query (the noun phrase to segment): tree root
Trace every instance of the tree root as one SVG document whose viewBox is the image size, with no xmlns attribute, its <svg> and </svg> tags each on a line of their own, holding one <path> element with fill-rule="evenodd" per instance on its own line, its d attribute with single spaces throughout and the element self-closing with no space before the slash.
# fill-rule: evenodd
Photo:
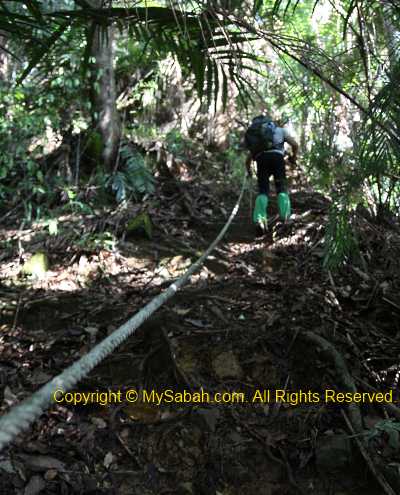
<svg viewBox="0 0 400 495">
<path fill-rule="evenodd" d="M 351 422 L 343 410 L 341 412 L 344 419 L 349 429 L 352 434 L 363 457 L 370 471 L 383 489 L 386 495 L 396 495 L 393 489 L 388 483 L 384 477 L 375 466 L 373 461 L 362 441 L 356 434 Z"/>
<path fill-rule="evenodd" d="M 360 434 L 363 434 L 362 418 L 359 406 L 355 403 L 351 403 L 348 407 L 349 418 L 346 414 L 344 410 L 341 411 L 343 418 L 353 437 L 370 471 L 384 491 L 385 495 L 395 495 L 395 491 L 391 487 L 382 474 L 375 466 L 372 457 L 369 455 L 365 440 Z M 354 381 L 348 370 L 345 362 L 342 356 L 331 343 L 324 338 L 312 332 L 305 332 L 302 334 L 308 340 L 319 346 L 325 352 L 330 356 L 334 364 L 342 386 L 344 387 L 344 391 L 356 392 Z"/>
<path fill-rule="evenodd" d="M 342 387 L 346 393 L 346 391 L 354 393 L 356 392 L 356 387 L 354 381 L 349 372 L 346 364 L 341 354 L 336 350 L 335 346 L 324 338 L 312 332 L 309 331 L 302 334 L 306 339 L 318 345 L 325 352 L 330 356 L 334 364 Z M 363 429 L 361 412 L 357 403 L 351 403 L 348 407 L 349 416 L 354 429 L 357 433 L 361 433 Z"/>
</svg>

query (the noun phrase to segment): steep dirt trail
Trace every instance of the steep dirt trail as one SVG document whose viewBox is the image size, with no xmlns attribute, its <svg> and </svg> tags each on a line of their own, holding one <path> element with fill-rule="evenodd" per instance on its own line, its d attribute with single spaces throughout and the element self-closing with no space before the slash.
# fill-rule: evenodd
<svg viewBox="0 0 400 495">
<path fill-rule="evenodd" d="M 19 439 L 0 461 L 6 464 L 11 453 L 20 471 L 3 471 L 0 477 L 2 492 L 15 493 L 25 485 L 25 493 L 35 493 L 35 482 L 47 493 L 184 494 L 321 494 L 382 493 L 367 477 L 361 461 L 352 455 L 347 441 L 343 439 L 344 424 L 338 408 L 296 400 L 296 392 L 320 392 L 335 383 L 335 371 L 301 335 L 305 331 L 336 338 L 345 322 L 357 329 L 364 325 L 334 296 L 335 281 L 321 269 L 321 241 L 329 203 L 324 197 L 309 190 L 291 192 L 295 221 L 288 226 L 274 225 L 269 240 L 254 240 L 247 198 L 226 237 L 200 274 L 116 352 L 97 367 L 78 388 L 82 392 L 132 390 L 173 394 L 176 401 L 164 400 L 160 406 L 143 402 L 81 406 L 56 406 L 37 423 L 25 440 Z M 25 395 L 63 368 L 117 326 L 182 272 L 198 250 L 207 246 L 223 224 L 229 205 L 220 203 L 223 207 L 209 224 L 196 224 L 188 237 L 172 238 L 165 233 L 151 241 L 121 243 L 121 253 L 114 276 L 102 277 L 80 293 L 62 295 L 56 290 L 29 296 L 37 302 L 22 306 L 17 319 L 10 318 L 9 347 L 5 347 L 5 357 L 12 355 L 11 346 L 18 340 L 18 351 L 26 363 L 25 369 L 8 365 L 3 369 L 12 390 L 24 390 Z M 144 282 L 120 278 L 127 267 L 137 276 L 150 275 Z M 34 356 L 28 354 L 29 344 L 42 341 L 46 343 Z M 192 395 L 190 402 L 182 402 L 185 395 L 203 391 L 209 395 Z M 278 403 L 273 399 L 277 390 L 286 399 Z M 169 242 L 172 246 L 165 261 L 162 256 Z M 277 212 L 272 203 L 271 217 Z"/>
<path fill-rule="evenodd" d="M 207 396 L 198 403 L 162 404 L 161 409 L 141 403 L 122 407 L 118 412 L 119 422 L 112 422 L 123 446 L 132 456 L 119 456 L 114 480 L 119 493 L 231 494 L 359 493 L 381 493 L 373 489 L 368 492 L 343 452 L 330 447 L 319 456 L 319 471 L 315 464 L 316 436 L 335 430 L 340 419 L 338 411 L 328 410 L 322 405 L 291 401 L 275 403 L 274 393 L 321 391 L 332 368 L 315 356 L 316 350 L 298 338 L 301 332 L 333 328 L 332 315 L 337 311 L 330 280 L 321 270 L 321 216 L 326 215 L 328 203 L 322 196 L 309 192 L 292 194 L 295 222 L 289 226 L 274 225 L 269 240 L 255 241 L 248 205 L 244 204 L 228 234 L 196 281 L 180 293 L 139 331 L 138 338 L 122 348 L 123 361 L 115 355 L 93 374 L 91 388 L 109 382 L 115 387 L 162 391 L 171 390 L 178 393 L 206 391 Z M 197 232 L 207 245 L 222 226 L 222 217 L 221 224 L 215 223 Z M 225 393 L 226 404 L 211 403 L 216 393 Z M 333 467 L 322 456 L 343 456 Z M 126 474 L 132 467 L 132 461 L 136 466 L 134 475 Z M 103 454 L 116 450 L 109 443 Z M 271 217 L 276 212 L 272 204 Z"/>
</svg>

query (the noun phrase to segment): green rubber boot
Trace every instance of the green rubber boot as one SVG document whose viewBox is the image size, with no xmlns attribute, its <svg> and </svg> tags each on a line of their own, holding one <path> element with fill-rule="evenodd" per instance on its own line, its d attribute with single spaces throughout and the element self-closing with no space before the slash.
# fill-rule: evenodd
<svg viewBox="0 0 400 495">
<path fill-rule="evenodd" d="M 253 214 L 253 222 L 264 232 L 266 231 L 268 226 L 267 221 L 267 215 L 268 197 L 264 194 L 259 194 L 256 199 Z"/>
<path fill-rule="evenodd" d="M 278 194 L 278 204 L 279 214 L 282 221 L 288 220 L 291 214 L 291 205 L 289 195 L 286 193 L 282 192 Z"/>
</svg>

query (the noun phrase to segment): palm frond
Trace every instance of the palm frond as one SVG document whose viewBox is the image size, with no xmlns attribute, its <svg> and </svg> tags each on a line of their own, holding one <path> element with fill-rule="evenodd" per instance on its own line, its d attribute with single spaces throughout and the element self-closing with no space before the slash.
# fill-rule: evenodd
<svg viewBox="0 0 400 495">
<path fill-rule="evenodd" d="M 376 183 L 379 182 L 379 194 L 386 196 L 385 201 L 391 201 L 390 194 L 398 192 L 393 186 L 393 177 L 398 177 L 400 170 L 400 88 L 398 83 L 400 72 L 400 63 L 391 74 L 387 83 L 379 92 L 374 99 L 371 106 L 371 113 L 374 118 L 365 118 L 359 134 L 357 151 L 359 155 L 361 167 L 361 172 L 364 178 Z M 377 121 L 382 122 L 388 127 L 396 130 L 398 136 L 393 136 L 384 131 L 384 129 L 376 124 Z M 381 196 L 378 201 L 381 202 Z"/>
<path fill-rule="evenodd" d="M 22 0 L 21 4 L 25 5 L 27 13 L 13 12 L 6 8 L 4 0 L 0 0 L 0 11 L 5 14 L 0 18 L 0 30 L 11 33 L 19 39 L 29 40 L 36 39 L 41 42 L 31 44 L 29 64 L 20 77 L 19 82 L 23 81 L 34 67 L 49 53 L 54 45 L 59 42 L 67 28 L 73 25 L 78 28 L 89 29 L 88 43 L 83 57 L 82 70 L 88 69 L 88 55 L 91 41 L 90 26 L 96 26 L 105 32 L 111 23 L 117 24 L 120 29 L 127 28 L 137 39 L 159 54 L 171 53 L 176 57 L 187 74 L 193 74 L 197 91 L 201 99 L 206 95 L 208 104 L 212 101 L 216 102 L 219 97 L 226 102 L 228 77 L 235 77 L 244 70 L 257 70 L 256 65 L 243 63 L 246 59 L 252 62 L 267 64 L 267 60 L 248 52 L 243 48 L 243 44 L 258 38 L 248 34 L 245 30 L 239 29 L 229 20 L 209 10 L 198 12 L 166 7 L 104 8 L 93 8 L 87 0 L 76 1 L 78 8 L 48 12 L 41 11 L 39 2 L 35 0 Z M 235 65 L 235 71 L 225 70 Z M 236 85 L 242 87 L 243 81 Z"/>
<path fill-rule="evenodd" d="M 351 209 L 344 201 L 345 195 L 334 199 L 329 214 L 329 219 L 325 235 L 325 249 L 323 265 L 327 270 L 335 270 L 345 263 L 359 254 L 359 247 L 353 225 L 353 214 Z"/>
<path fill-rule="evenodd" d="M 44 56 L 48 54 L 57 41 L 61 38 L 64 33 L 69 26 L 68 23 L 64 23 L 55 30 L 49 37 L 44 40 L 43 44 L 41 44 L 35 49 L 27 67 L 26 68 L 18 79 L 16 84 L 21 84 L 27 76 L 37 64 L 41 61 Z"/>
</svg>

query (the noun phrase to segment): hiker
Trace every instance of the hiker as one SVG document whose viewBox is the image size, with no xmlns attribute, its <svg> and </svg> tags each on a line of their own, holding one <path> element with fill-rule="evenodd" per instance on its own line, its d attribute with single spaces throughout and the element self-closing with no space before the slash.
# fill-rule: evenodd
<svg viewBox="0 0 400 495">
<path fill-rule="evenodd" d="M 274 178 L 277 196 L 278 208 L 281 220 L 285 221 L 290 217 L 291 211 L 290 199 L 287 190 L 284 156 L 284 142 L 290 143 L 292 150 L 292 154 L 290 160 L 295 165 L 299 146 L 295 139 L 291 136 L 286 128 L 280 127 L 268 116 L 261 115 L 254 118 L 245 135 L 245 145 L 250 153 L 245 163 L 248 174 L 251 176 L 251 162 L 254 160 L 257 164 L 257 174 L 259 193 L 256 199 L 253 214 L 253 221 L 259 233 L 263 234 L 268 230 L 267 213 L 269 189 L 269 180 L 272 174 Z"/>
</svg>

